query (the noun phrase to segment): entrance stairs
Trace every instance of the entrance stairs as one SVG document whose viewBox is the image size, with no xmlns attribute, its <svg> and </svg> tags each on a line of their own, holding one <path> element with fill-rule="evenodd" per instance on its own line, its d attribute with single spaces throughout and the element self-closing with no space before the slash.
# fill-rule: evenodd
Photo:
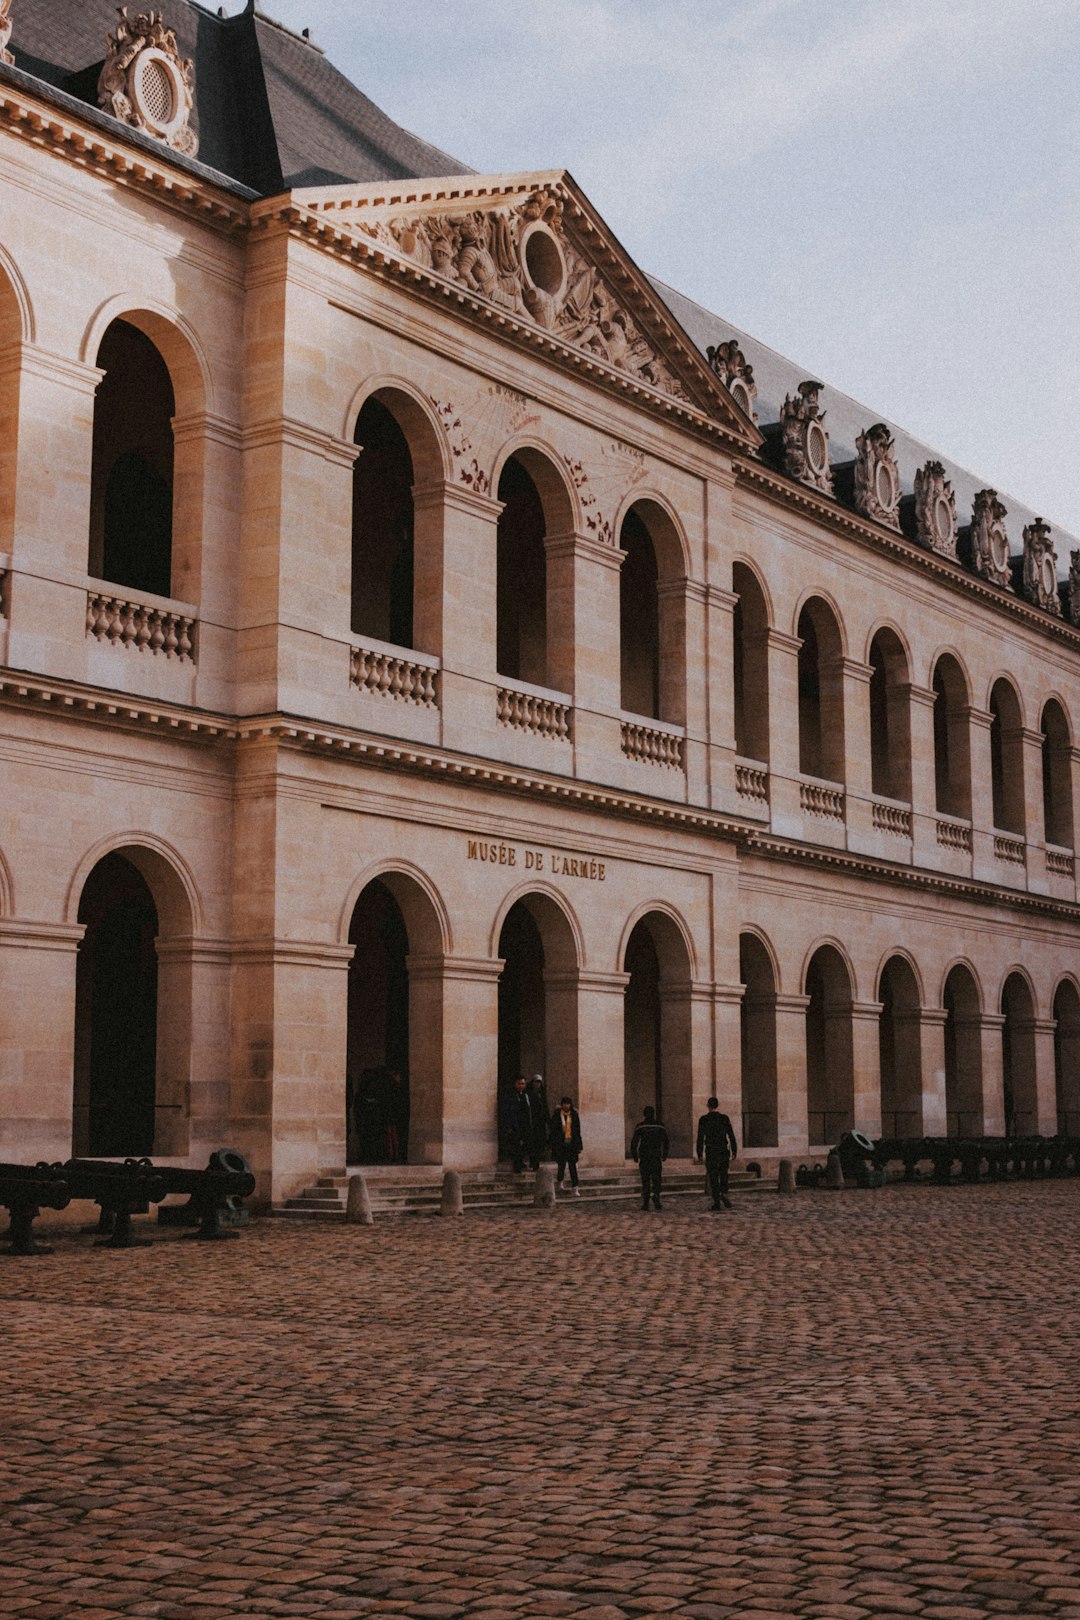
<svg viewBox="0 0 1080 1620">
<path fill-rule="evenodd" d="M 374 1217 L 436 1214 L 440 1213 L 443 1170 L 430 1166 L 364 1166 L 360 1172 L 365 1176 Z M 531 1206 L 535 1181 L 532 1172 L 517 1173 L 501 1168 L 493 1172 L 463 1172 L 462 1195 L 465 1210 L 486 1210 Z M 274 1215 L 303 1220 L 345 1220 L 348 1174 L 327 1174 L 273 1210 Z M 588 1170 L 580 1169 L 580 1200 L 565 1192 L 557 1193 L 557 1203 L 579 1207 L 586 1203 L 633 1203 L 640 1200 L 640 1183 L 637 1169 Z M 706 1203 L 705 1169 L 688 1161 L 669 1161 L 664 1170 L 663 1199 L 694 1199 Z M 729 1178 L 735 1199 L 767 1185 L 757 1174 L 733 1167 Z"/>
</svg>

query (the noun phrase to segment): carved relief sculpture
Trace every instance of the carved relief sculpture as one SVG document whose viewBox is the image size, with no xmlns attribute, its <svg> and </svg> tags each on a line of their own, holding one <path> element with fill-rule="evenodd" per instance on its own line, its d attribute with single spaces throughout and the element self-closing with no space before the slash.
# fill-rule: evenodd
<svg viewBox="0 0 1080 1620">
<path fill-rule="evenodd" d="M 1010 551 L 1004 520 L 1008 511 L 999 500 L 995 490 L 987 489 L 977 493 L 974 498 L 971 535 L 972 539 L 972 559 L 975 570 L 981 577 L 1003 588 L 1011 589 Z"/>
<path fill-rule="evenodd" d="M 1061 605 L 1058 589 L 1056 552 L 1051 537 L 1050 526 L 1040 517 L 1023 529 L 1024 557 L 1023 579 L 1026 598 L 1050 614 L 1061 616 Z"/>
<path fill-rule="evenodd" d="M 915 499 L 916 531 L 919 542 L 940 554 L 956 559 L 958 524 L 955 494 L 941 462 L 931 460 L 916 472 L 914 481 Z"/>
<path fill-rule="evenodd" d="M 781 413 L 784 465 L 786 472 L 801 482 L 828 494 L 832 494 L 833 488 L 829 459 L 828 435 L 824 425 L 824 413 L 820 411 L 818 401 L 823 384 L 807 379 L 799 385 L 797 396 L 786 396 Z"/>
<path fill-rule="evenodd" d="M 733 340 L 707 349 L 708 365 L 725 385 L 740 408 L 750 419 L 756 421 L 756 413 L 753 402 L 757 393 L 752 367 L 748 364 L 738 344 Z"/>
<path fill-rule="evenodd" d="M 1080 550 L 1073 550 L 1070 554 L 1070 567 L 1068 584 L 1069 616 L 1073 624 L 1080 625 Z"/>
<path fill-rule="evenodd" d="M 856 442 L 857 455 L 854 478 L 855 508 L 862 514 L 899 531 L 900 478 L 895 453 L 895 443 L 886 424 L 879 422 L 858 435 Z"/>
<path fill-rule="evenodd" d="M 108 38 L 108 50 L 99 79 L 98 96 L 101 107 L 116 118 L 162 141 L 185 156 L 194 156 L 198 148 L 197 136 L 189 126 L 194 98 L 194 62 L 179 55 L 174 29 L 166 26 L 159 11 L 140 12 L 129 18 L 127 5 L 121 5 L 116 32 Z"/>
<path fill-rule="evenodd" d="M 521 204 L 432 216 L 397 216 L 361 225 L 374 239 L 386 241 L 416 262 L 513 315 L 529 320 L 563 341 L 673 397 L 686 400 L 686 392 L 612 292 L 596 268 L 579 253 L 564 227 L 562 199 L 550 191 L 537 191 Z"/>
<path fill-rule="evenodd" d="M 13 29 L 13 23 L 11 19 L 11 12 L 13 0 L 0 0 L 0 62 L 8 64 L 14 64 L 14 58 L 12 54 L 7 48 Z"/>
</svg>

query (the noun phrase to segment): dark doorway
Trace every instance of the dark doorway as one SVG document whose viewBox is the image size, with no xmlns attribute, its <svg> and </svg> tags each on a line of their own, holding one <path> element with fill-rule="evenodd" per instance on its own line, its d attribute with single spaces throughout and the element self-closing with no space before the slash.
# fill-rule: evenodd
<svg viewBox="0 0 1080 1620">
<path fill-rule="evenodd" d="M 98 388 L 94 411 L 89 568 L 91 575 L 125 589 L 165 597 L 171 596 L 174 445 L 172 423 L 176 403 L 168 367 L 153 342 L 137 327 L 118 319 L 105 331 L 96 362 L 106 372 Z"/>
<path fill-rule="evenodd" d="M 113 852 L 97 864 L 86 881 L 77 918 L 86 927 L 77 955 L 73 1149 L 76 1154 L 110 1157 L 151 1155 L 154 1150 L 156 1090 L 158 970 L 155 942 L 159 929 L 158 914 L 149 888 L 138 870 L 124 857 Z"/>
<path fill-rule="evenodd" d="M 498 952 L 505 964 L 498 985 L 498 1096 L 500 1157 L 510 1157 L 506 1103 L 518 1077 L 547 1074 L 545 1027 L 546 1007 L 544 978 L 545 958 L 540 929 L 526 905 L 520 900 L 510 909 L 500 933 Z"/>
<path fill-rule="evenodd" d="M 509 679 L 541 686 L 548 685 L 545 525 L 545 511 L 535 483 L 519 459 L 511 456 L 503 470 L 498 487 L 498 499 L 505 504 L 498 520 L 497 551 L 497 672 Z"/>
<path fill-rule="evenodd" d="M 391 411 L 374 397 L 362 407 L 354 436 L 362 448 L 354 468 L 352 566 L 352 631 L 357 634 L 405 648 L 413 647 L 414 541 L 413 464 L 406 437 Z"/>
<path fill-rule="evenodd" d="M 660 966 L 653 934 L 646 921 L 642 920 L 633 929 L 627 946 L 624 967 L 630 978 L 625 993 L 624 1038 L 625 1110 L 627 1129 L 631 1131 L 641 1119 L 645 1106 L 655 1107 L 659 1119 L 664 1119 L 664 1063 L 660 985 Z"/>
<path fill-rule="evenodd" d="M 376 879 L 363 890 L 354 910 L 348 939 L 354 950 L 348 977 L 347 1086 L 347 1154 L 350 1164 L 408 1162 L 410 1113 L 409 1086 L 409 1021 L 408 938 L 400 908 L 387 887 Z"/>
</svg>

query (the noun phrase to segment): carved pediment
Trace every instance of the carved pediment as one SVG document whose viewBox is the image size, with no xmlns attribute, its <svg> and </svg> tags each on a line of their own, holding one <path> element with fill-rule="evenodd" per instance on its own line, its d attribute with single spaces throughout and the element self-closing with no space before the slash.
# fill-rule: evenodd
<svg viewBox="0 0 1080 1620">
<path fill-rule="evenodd" d="M 1056 554 L 1049 527 L 1042 518 L 1036 518 L 1034 522 L 1023 529 L 1024 557 L 1023 577 L 1024 593 L 1028 600 L 1051 614 L 1061 616 L 1061 605 L 1058 590 Z"/>
<path fill-rule="evenodd" d="M 856 509 L 862 514 L 899 531 L 900 477 L 895 454 L 895 443 L 886 424 L 879 422 L 858 435 L 856 442 L 857 457 L 854 472 L 854 493 Z"/>
<path fill-rule="evenodd" d="M 780 415 L 784 468 L 787 473 L 801 482 L 828 494 L 832 494 L 833 486 L 830 466 L 828 433 L 824 426 L 824 414 L 819 407 L 819 394 L 824 385 L 811 379 L 799 384 L 796 396 L 786 396 Z"/>
<path fill-rule="evenodd" d="M 732 400 L 732 391 L 712 372 L 646 278 L 629 259 L 567 175 L 555 172 L 537 175 L 412 182 L 395 196 L 391 187 L 366 197 L 328 190 L 292 196 L 336 227 L 347 226 L 421 269 L 425 278 L 438 277 L 467 296 L 458 301 L 464 310 L 473 299 L 505 314 L 508 330 L 522 336 L 530 327 L 550 336 L 549 355 L 564 345 L 595 364 L 598 374 L 607 368 L 713 418 L 747 445 L 757 443 Z"/>
<path fill-rule="evenodd" d="M 955 494 L 941 462 L 930 460 L 916 472 L 914 481 L 915 499 L 916 533 L 919 542 L 942 555 L 955 559 L 957 555 L 958 522 Z"/>
<path fill-rule="evenodd" d="M 140 12 L 129 18 L 127 4 L 118 8 L 119 22 L 115 33 L 108 38 L 108 50 L 98 83 L 99 105 L 114 117 L 162 141 L 188 157 L 196 155 L 199 140 L 189 124 L 194 98 L 194 63 L 180 56 L 174 30 L 164 23 L 161 11 Z"/>
<path fill-rule="evenodd" d="M 1008 511 L 999 500 L 995 490 L 987 489 L 977 493 L 974 498 L 971 533 L 973 566 L 978 574 L 992 583 L 1011 590 L 1010 551 L 1004 520 Z"/>
<path fill-rule="evenodd" d="M 726 387 L 741 409 L 751 420 L 756 421 L 756 411 L 753 403 L 757 393 L 752 367 L 748 364 L 738 344 L 732 340 L 707 349 L 707 358 L 709 366 Z"/>
<path fill-rule="evenodd" d="M 0 0 L 0 63 L 13 64 L 14 58 L 11 52 L 7 49 L 13 30 L 13 22 L 11 16 L 13 0 Z"/>
</svg>

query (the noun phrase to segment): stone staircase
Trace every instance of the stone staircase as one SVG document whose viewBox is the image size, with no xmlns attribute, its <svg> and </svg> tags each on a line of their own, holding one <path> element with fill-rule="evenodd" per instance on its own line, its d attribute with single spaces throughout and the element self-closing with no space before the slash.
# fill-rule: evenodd
<svg viewBox="0 0 1080 1620">
<path fill-rule="evenodd" d="M 443 1170 L 430 1166 L 363 1166 L 374 1217 L 438 1214 L 441 1202 Z M 465 1172 L 461 1178 L 464 1209 L 483 1210 L 523 1207 L 533 1203 L 534 1174 L 500 1169 L 493 1172 Z M 345 1220 L 348 1180 L 347 1174 L 328 1174 L 272 1210 L 276 1216 L 305 1220 Z M 640 1183 L 637 1170 L 584 1170 L 580 1171 L 580 1200 L 565 1193 L 558 1194 L 558 1203 L 579 1207 L 586 1202 L 633 1203 L 640 1199 Z M 663 1199 L 696 1199 L 706 1206 L 705 1169 L 686 1161 L 669 1161 L 664 1170 Z M 737 1198 L 775 1184 L 753 1173 L 735 1168 L 730 1175 L 732 1194 Z"/>
</svg>

